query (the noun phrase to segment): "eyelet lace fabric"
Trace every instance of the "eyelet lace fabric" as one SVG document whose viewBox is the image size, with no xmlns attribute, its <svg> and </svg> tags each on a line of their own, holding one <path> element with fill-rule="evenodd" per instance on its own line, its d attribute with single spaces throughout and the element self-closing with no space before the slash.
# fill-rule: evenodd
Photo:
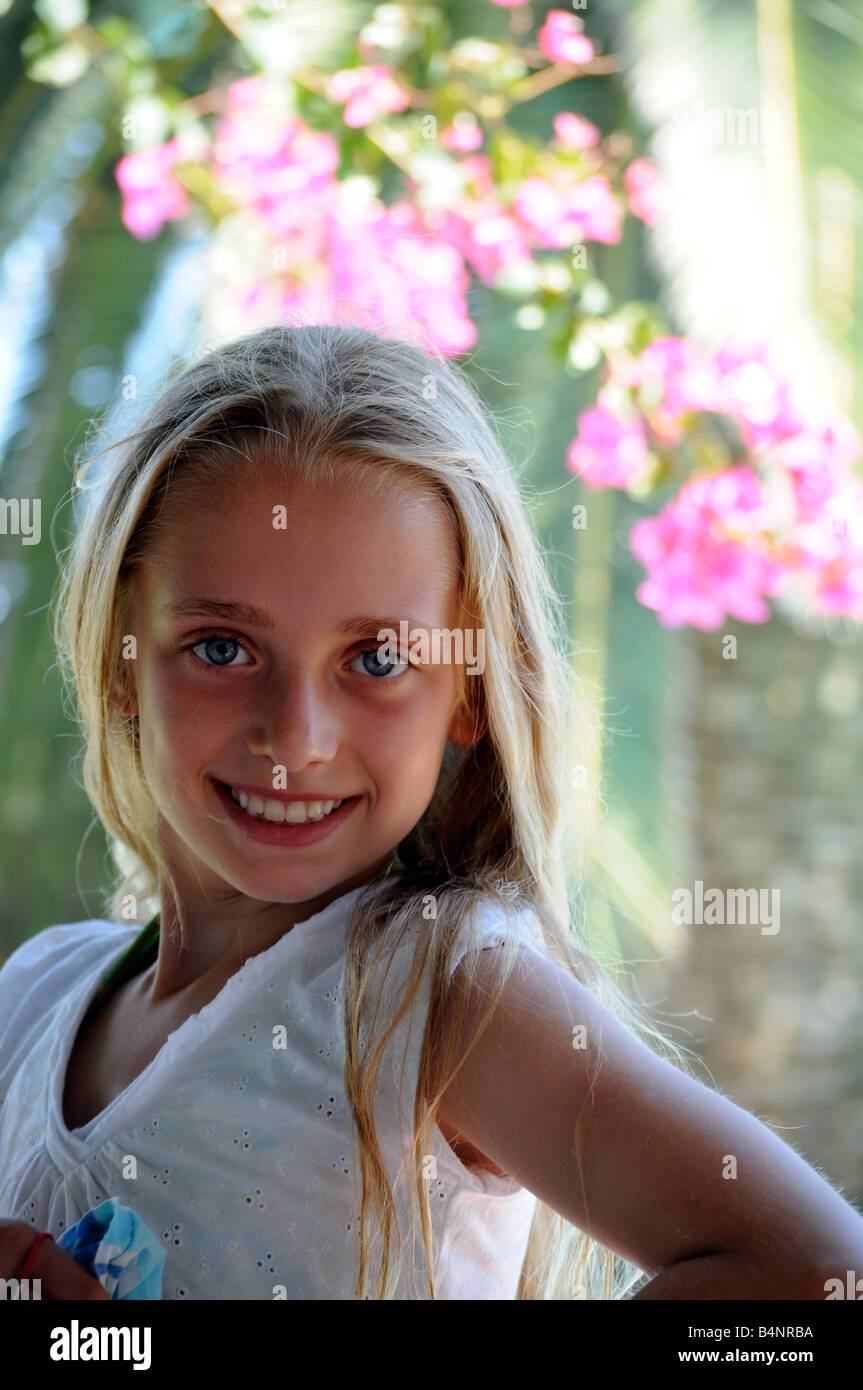
<svg viewBox="0 0 863 1390">
<path fill-rule="evenodd" d="M 273 946 L 246 961 L 214 999 L 175 1030 L 148 1066 L 99 1114 L 72 1132 L 64 1125 L 62 1103 L 67 1063 L 81 1020 L 106 970 L 132 941 L 139 927 L 96 920 L 47 928 L 20 947 L 0 971 L 0 1217 L 25 1220 L 56 1237 L 106 1197 L 119 1197 L 158 1234 L 166 1249 L 164 1299 L 352 1299 L 361 1191 L 349 1108 L 344 1089 L 343 968 L 350 910 L 361 889 L 355 889 L 293 928 Z M 514 1299 L 536 1199 L 513 1179 L 465 1167 L 437 1128 L 422 1170 L 430 1190 L 438 1299 Z M 412 1108 L 428 996 L 426 991 L 394 1037 L 378 1090 L 376 1121 L 396 1196 L 405 1249 L 396 1298 L 427 1298 L 421 1241 L 411 1256 L 410 1177 L 397 1178 L 409 1137 L 397 1096 L 399 1083 Z M 496 906 L 475 913 L 460 951 L 495 946 L 509 929 Z M 411 967 L 409 947 L 398 949 L 388 981 L 395 989 Z M 532 914 L 522 915 L 517 928 L 527 946 L 539 944 Z"/>
</svg>

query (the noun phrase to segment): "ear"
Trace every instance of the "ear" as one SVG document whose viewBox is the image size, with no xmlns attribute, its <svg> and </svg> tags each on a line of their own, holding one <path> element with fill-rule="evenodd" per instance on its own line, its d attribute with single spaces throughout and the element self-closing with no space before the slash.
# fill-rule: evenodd
<svg viewBox="0 0 863 1390">
<path fill-rule="evenodd" d="M 121 702 L 118 699 L 118 707 L 123 715 L 127 717 L 134 717 L 138 715 L 137 699 L 133 693 Z"/>
<path fill-rule="evenodd" d="M 478 726 L 477 717 L 467 707 L 460 694 L 456 705 L 453 711 L 447 735 L 448 740 L 459 745 L 470 745 L 475 743 L 479 740 L 482 731 Z"/>
<path fill-rule="evenodd" d="M 126 717 L 138 716 L 137 692 L 135 684 L 134 675 L 130 668 L 131 662 L 124 661 L 121 669 L 112 687 L 111 698 L 116 709 Z"/>
</svg>

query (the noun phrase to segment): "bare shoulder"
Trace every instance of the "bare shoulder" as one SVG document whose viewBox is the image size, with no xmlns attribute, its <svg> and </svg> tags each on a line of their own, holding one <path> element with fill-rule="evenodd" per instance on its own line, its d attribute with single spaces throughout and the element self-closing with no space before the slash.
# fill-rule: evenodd
<svg viewBox="0 0 863 1390">
<path fill-rule="evenodd" d="M 741 1250 L 755 1258 L 774 1258 L 777 1239 L 798 1268 L 829 1241 L 831 1223 L 846 1205 L 800 1156 L 747 1111 L 678 1068 L 643 1043 L 578 980 L 533 950 L 521 952 L 487 1028 L 469 1053 L 468 1046 L 488 1005 L 497 974 L 493 951 L 481 951 L 471 980 L 461 964 L 432 1059 L 432 1080 L 437 1083 L 447 1041 L 456 1028 L 455 1055 L 465 1060 L 444 1094 L 441 1110 L 448 1124 L 502 1170 L 512 1175 L 561 1215 L 628 1260 L 652 1273 L 679 1261 L 718 1251 Z"/>
</svg>

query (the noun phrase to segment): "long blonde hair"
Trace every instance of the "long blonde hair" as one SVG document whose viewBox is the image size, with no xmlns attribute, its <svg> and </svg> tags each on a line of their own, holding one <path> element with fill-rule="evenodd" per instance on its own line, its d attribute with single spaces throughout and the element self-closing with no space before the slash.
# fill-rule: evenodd
<svg viewBox="0 0 863 1390">
<path fill-rule="evenodd" d="M 450 996 L 451 969 L 461 931 L 478 903 L 493 900 L 507 913 L 534 910 L 549 958 L 584 984 L 639 1037 L 686 1071 L 684 1055 L 616 985 L 607 970 L 580 941 L 579 804 L 574 765 L 597 730 L 578 726 L 582 710 L 569 656 L 561 602 L 549 580 L 520 490 L 488 414 L 467 375 L 444 358 L 403 339 L 383 338 L 361 327 L 278 325 L 209 351 L 169 382 L 132 434 L 110 443 L 77 472 L 80 487 L 94 461 L 116 449 L 116 459 L 101 475 L 64 561 L 56 601 L 55 634 L 61 669 L 76 702 L 84 739 L 83 783 L 108 835 L 125 850 L 126 862 L 105 905 L 115 920 L 128 894 L 160 903 L 174 887 L 157 839 L 157 812 L 141 766 L 137 716 L 124 715 L 116 695 L 128 682 L 121 646 L 128 633 L 130 586 L 135 567 L 170 520 L 168 489 L 202 488 L 254 473 L 308 482 L 337 477 L 373 485 L 399 480 L 438 498 L 448 511 L 458 543 L 463 609 L 485 633 L 485 671 L 460 686 L 479 735 L 469 748 L 448 745 L 435 795 L 422 820 L 397 848 L 404 871 L 361 893 L 354 905 L 345 966 L 345 1087 L 353 1118 L 362 1182 L 355 1297 L 368 1297 L 371 1214 L 383 1243 L 373 1298 L 392 1298 L 403 1256 L 397 1206 L 374 1118 L 374 1093 L 387 1042 L 414 1005 L 428 973 L 428 1002 L 413 1113 L 411 1206 L 425 1255 L 429 1298 L 435 1298 L 430 1197 L 423 1169 L 443 1093 L 463 1058 L 454 1056 L 455 1024 L 433 1096 L 430 1058 Z M 624 1297 L 646 1276 L 538 1201 L 519 1287 L 518 1298 Z M 434 896 L 436 914 L 423 924 L 399 1006 L 366 1035 L 362 1025 L 375 966 L 416 928 L 418 900 Z M 517 956 L 514 936 L 496 958 L 498 983 L 476 1037 L 484 1030 Z"/>
</svg>

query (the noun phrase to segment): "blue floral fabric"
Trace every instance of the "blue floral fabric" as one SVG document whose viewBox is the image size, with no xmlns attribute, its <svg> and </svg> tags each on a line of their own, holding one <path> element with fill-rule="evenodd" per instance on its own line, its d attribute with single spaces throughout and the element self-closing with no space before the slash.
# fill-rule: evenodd
<svg viewBox="0 0 863 1390">
<path fill-rule="evenodd" d="M 85 1270 L 96 1278 L 113 1300 L 160 1300 L 165 1252 L 149 1227 L 128 1207 L 115 1198 L 108 1198 L 89 1211 L 59 1238 L 57 1245 L 72 1256 Z"/>
</svg>

